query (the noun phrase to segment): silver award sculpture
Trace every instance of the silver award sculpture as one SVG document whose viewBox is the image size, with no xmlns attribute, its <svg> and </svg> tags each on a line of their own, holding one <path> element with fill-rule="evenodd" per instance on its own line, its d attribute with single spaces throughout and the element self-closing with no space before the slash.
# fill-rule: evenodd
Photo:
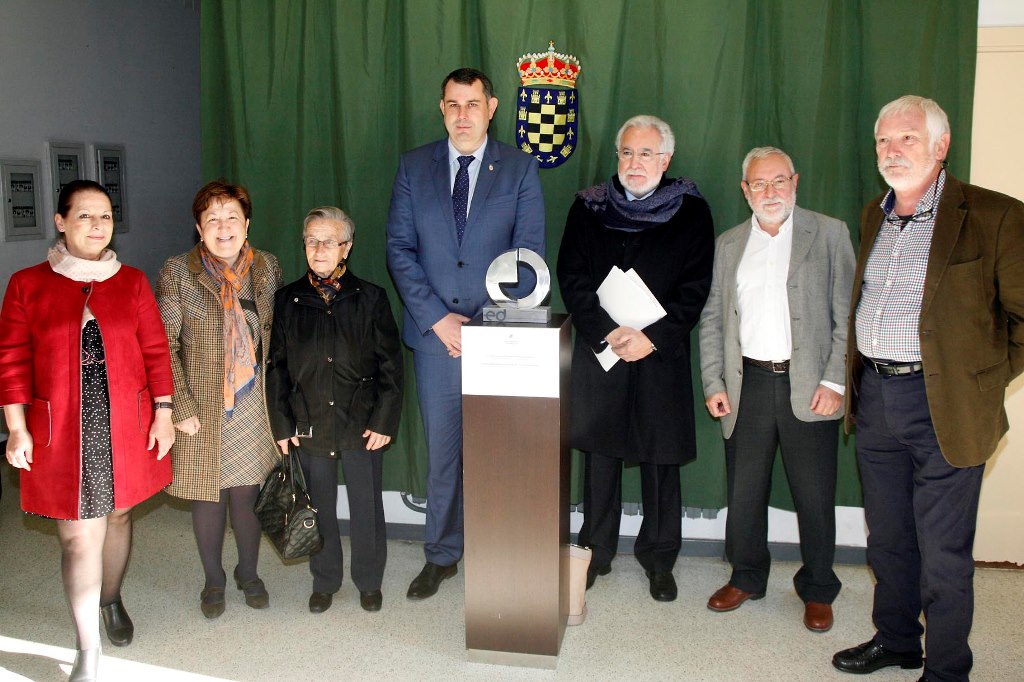
<svg viewBox="0 0 1024 682">
<path fill-rule="evenodd" d="M 482 313 L 484 322 L 508 322 L 545 324 L 551 320 L 551 307 L 540 305 L 546 298 L 550 290 L 550 272 L 543 258 L 534 251 L 523 248 L 509 250 L 499 255 L 490 265 L 485 276 L 486 290 L 494 305 L 484 307 Z M 528 267 L 536 274 L 536 283 L 534 289 L 526 295 L 514 300 L 503 291 L 502 285 L 516 286 L 519 282 L 519 268 L 520 262 Z"/>
</svg>

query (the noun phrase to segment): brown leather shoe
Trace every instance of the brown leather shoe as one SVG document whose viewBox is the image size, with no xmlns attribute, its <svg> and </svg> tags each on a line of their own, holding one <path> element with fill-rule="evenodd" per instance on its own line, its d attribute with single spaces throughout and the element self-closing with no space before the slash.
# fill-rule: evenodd
<svg viewBox="0 0 1024 682">
<path fill-rule="evenodd" d="M 224 613 L 225 607 L 225 591 L 224 587 L 214 587 L 205 587 L 201 592 L 201 599 L 200 604 L 201 610 L 204 616 L 209 619 L 213 619 L 218 617 Z"/>
<path fill-rule="evenodd" d="M 806 628 L 814 632 L 827 632 L 833 627 L 833 612 L 830 604 L 814 602 L 806 602 L 803 622 Z"/>
<path fill-rule="evenodd" d="M 238 567 L 236 566 L 233 576 L 238 589 L 243 592 L 246 604 L 253 609 L 265 609 L 269 607 L 269 595 L 262 580 L 258 577 L 247 580 L 244 580 L 240 577 Z"/>
<path fill-rule="evenodd" d="M 737 609 L 740 606 L 747 600 L 758 600 L 764 597 L 764 593 L 756 594 L 745 592 L 737 588 L 730 584 L 726 584 L 712 595 L 707 604 L 708 609 L 718 612 L 725 612 Z"/>
</svg>

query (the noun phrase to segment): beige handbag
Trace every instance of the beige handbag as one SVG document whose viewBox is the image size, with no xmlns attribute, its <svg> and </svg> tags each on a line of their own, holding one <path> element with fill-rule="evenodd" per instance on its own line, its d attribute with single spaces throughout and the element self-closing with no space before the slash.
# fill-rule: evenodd
<svg viewBox="0 0 1024 682">
<path fill-rule="evenodd" d="M 569 613 L 566 625 L 578 625 L 584 622 L 587 614 L 586 601 L 586 591 L 587 571 L 591 562 L 592 550 L 575 544 L 569 544 Z"/>
</svg>

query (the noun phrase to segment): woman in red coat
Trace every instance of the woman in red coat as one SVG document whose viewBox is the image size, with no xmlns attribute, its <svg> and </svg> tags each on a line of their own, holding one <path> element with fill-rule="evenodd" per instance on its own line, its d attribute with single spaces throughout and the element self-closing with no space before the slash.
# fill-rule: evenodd
<svg viewBox="0 0 1024 682">
<path fill-rule="evenodd" d="M 46 262 L 14 273 L 8 285 L 0 317 L 0 400 L 10 432 L 5 455 L 12 466 L 21 469 L 22 510 L 55 519 L 62 550 L 62 579 L 76 630 L 78 651 L 70 680 L 97 680 L 100 652 L 99 613 L 112 644 L 123 647 L 131 642 L 134 627 L 121 602 L 120 590 L 131 548 L 131 508 L 171 482 L 170 460 L 164 458 L 174 441 L 170 407 L 173 385 L 168 348 L 155 298 L 142 271 L 122 265 L 107 247 L 113 233 L 113 213 L 108 192 L 95 182 L 79 180 L 66 185 L 60 193 L 55 223 L 60 235 Z"/>
</svg>

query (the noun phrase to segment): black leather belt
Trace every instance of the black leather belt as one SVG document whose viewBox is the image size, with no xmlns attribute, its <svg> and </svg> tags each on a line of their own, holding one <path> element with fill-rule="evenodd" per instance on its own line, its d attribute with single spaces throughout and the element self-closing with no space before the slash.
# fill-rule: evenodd
<svg viewBox="0 0 1024 682">
<path fill-rule="evenodd" d="M 775 373 L 785 373 L 789 371 L 790 364 L 790 360 L 778 362 L 759 360 L 743 356 L 743 361 L 744 365 L 750 365 Z"/>
<path fill-rule="evenodd" d="M 862 356 L 863 362 L 865 366 L 872 369 L 883 376 L 903 376 L 916 374 L 923 371 L 923 362 L 897 362 L 874 360 L 870 358 Z"/>
</svg>

